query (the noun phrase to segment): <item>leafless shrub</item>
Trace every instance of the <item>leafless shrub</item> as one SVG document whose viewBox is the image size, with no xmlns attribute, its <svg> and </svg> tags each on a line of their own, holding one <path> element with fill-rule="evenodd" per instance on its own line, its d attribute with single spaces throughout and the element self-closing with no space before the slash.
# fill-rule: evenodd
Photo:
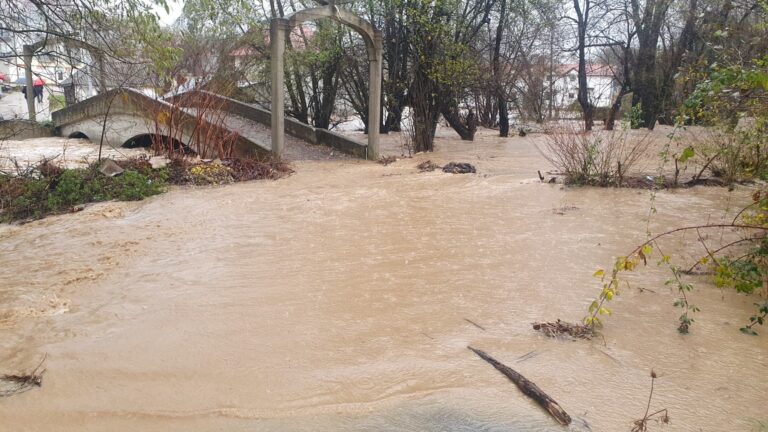
<svg viewBox="0 0 768 432">
<path fill-rule="evenodd" d="M 0 175 L 10 176 L 24 178 L 56 177 L 63 170 L 53 162 L 61 155 L 58 155 L 50 158 L 42 157 L 37 163 L 22 163 L 16 158 L 10 157 L 4 162 L 0 164 Z"/>
<path fill-rule="evenodd" d="M 176 106 L 165 111 L 158 112 L 154 119 L 151 148 L 156 154 L 162 154 L 171 158 L 182 157 L 188 153 L 194 152 L 200 157 L 204 159 L 216 157 L 223 158 L 230 158 L 234 156 L 235 146 L 239 137 L 238 133 L 231 130 L 227 125 L 231 116 L 226 108 L 226 101 L 204 92 L 194 92 L 182 97 L 194 97 L 195 101 L 191 106 L 183 109 Z M 187 135 L 190 129 L 192 134 Z M 186 142 L 187 146 L 181 145 Z"/>
<path fill-rule="evenodd" d="M 626 174 L 630 172 L 647 150 L 650 135 L 646 134 L 639 137 L 630 137 L 628 131 L 599 131 L 585 132 L 577 129 L 572 124 L 563 124 L 556 128 L 549 130 L 543 150 L 537 146 L 540 153 L 559 171 L 566 177 L 566 183 L 605 186 L 621 186 L 624 182 Z"/>
<path fill-rule="evenodd" d="M 640 419 L 633 421 L 631 432 L 644 432 L 648 431 L 648 424 L 652 419 L 662 424 L 668 424 L 670 420 L 667 408 L 658 410 L 652 413 L 649 413 L 654 391 L 654 383 L 658 376 L 652 369 L 650 374 L 652 381 L 646 409 L 645 413 L 642 419 Z"/>
<path fill-rule="evenodd" d="M 715 177 L 721 178 L 727 184 L 751 178 L 757 174 L 765 171 L 765 167 L 768 162 L 766 158 L 766 146 L 765 133 L 754 127 L 745 127 L 734 131 L 726 131 L 716 128 L 706 128 L 705 132 L 696 136 L 694 145 L 697 161 L 701 163 L 702 167 L 694 179 L 700 178 L 708 168 Z"/>
<path fill-rule="evenodd" d="M 233 176 L 236 181 L 245 181 L 263 179 L 277 180 L 295 172 L 287 163 L 275 160 L 269 160 L 261 161 L 250 158 L 233 158 L 223 160 L 222 163 L 233 171 Z"/>
</svg>

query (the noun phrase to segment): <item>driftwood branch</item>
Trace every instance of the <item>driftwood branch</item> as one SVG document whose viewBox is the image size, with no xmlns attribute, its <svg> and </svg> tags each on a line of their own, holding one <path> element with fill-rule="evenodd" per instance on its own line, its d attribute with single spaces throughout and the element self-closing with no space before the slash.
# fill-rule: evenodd
<svg viewBox="0 0 768 432">
<path fill-rule="evenodd" d="M 0 375 L 0 397 L 6 397 L 25 392 L 34 387 L 40 387 L 42 384 L 42 376 L 46 369 L 42 367 L 47 357 L 47 353 L 34 370 L 30 374 L 10 375 Z"/>
<path fill-rule="evenodd" d="M 471 320 L 467 318 L 464 318 L 464 320 L 476 327 L 484 331 L 486 330 L 484 327 Z"/>
<path fill-rule="evenodd" d="M 535 401 L 542 407 L 550 413 L 550 415 L 562 425 L 569 425 L 572 421 L 570 416 L 560 407 L 558 403 L 541 390 L 536 384 L 530 381 L 511 368 L 501 363 L 483 351 L 469 346 L 468 348 L 503 374 L 513 382 L 525 394 Z"/>
</svg>

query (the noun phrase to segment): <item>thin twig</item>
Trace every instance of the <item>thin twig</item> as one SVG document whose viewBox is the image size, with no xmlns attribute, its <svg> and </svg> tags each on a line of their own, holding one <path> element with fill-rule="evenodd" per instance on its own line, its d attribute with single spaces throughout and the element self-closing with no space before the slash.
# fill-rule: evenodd
<svg viewBox="0 0 768 432">
<path fill-rule="evenodd" d="M 484 331 L 486 330 L 485 328 L 471 320 L 467 318 L 464 318 L 464 320 L 478 328 Z"/>
</svg>

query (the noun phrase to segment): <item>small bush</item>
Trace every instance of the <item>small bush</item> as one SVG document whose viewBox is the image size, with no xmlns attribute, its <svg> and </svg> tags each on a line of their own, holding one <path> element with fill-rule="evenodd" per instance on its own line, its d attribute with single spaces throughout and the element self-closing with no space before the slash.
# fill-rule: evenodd
<svg viewBox="0 0 768 432">
<path fill-rule="evenodd" d="M 107 177 L 98 172 L 94 166 L 84 169 L 70 169 L 57 171 L 52 169 L 40 169 L 35 171 L 42 174 L 37 177 L 0 175 L 0 222 L 8 222 L 27 219 L 37 219 L 47 215 L 67 212 L 77 205 L 93 202 L 100 202 L 114 199 L 125 200 L 139 200 L 162 192 L 165 183 L 163 170 L 159 170 L 151 176 L 134 171 L 126 171 L 115 177 Z"/>
<path fill-rule="evenodd" d="M 85 188 L 83 183 L 86 183 L 86 170 L 65 170 L 57 180 L 52 183 L 53 188 L 48 192 L 48 206 L 51 210 L 55 211 L 64 207 L 70 207 L 77 204 L 85 202 L 88 197 L 87 192 L 91 192 L 93 188 Z"/>
<path fill-rule="evenodd" d="M 158 194 L 163 191 L 163 184 L 158 181 L 154 181 L 145 175 L 132 171 L 125 171 L 122 175 L 115 177 L 112 186 L 114 193 L 113 197 L 123 201 L 134 201 L 141 200 L 146 197 Z"/>
<path fill-rule="evenodd" d="M 125 171 L 116 177 L 107 177 L 100 173 L 96 164 L 84 169 L 61 169 L 48 161 L 20 170 L 14 175 L 0 173 L 0 223 L 40 218 L 50 214 L 66 213 L 81 204 L 112 200 L 133 201 L 161 193 L 167 184 L 182 185 L 190 184 L 199 185 L 219 184 L 260 179 L 277 179 L 294 172 L 288 164 L 281 162 L 234 158 L 212 163 L 196 163 L 184 158 L 172 159 L 165 168 L 153 169 L 146 157 L 117 161 Z"/>
<path fill-rule="evenodd" d="M 47 191 L 49 184 L 47 180 L 41 179 L 24 179 L 8 176 L 0 176 L 0 221 L 9 221 L 28 218 L 40 218 L 47 212 Z"/>
<path fill-rule="evenodd" d="M 646 151 L 647 147 L 648 134 L 636 139 L 629 138 L 627 131 L 597 131 L 589 132 L 579 131 L 569 124 L 548 132 L 544 150 L 537 148 L 542 155 L 559 171 L 565 176 L 566 183 L 573 184 L 605 186 L 622 186 L 627 175 Z"/>
</svg>

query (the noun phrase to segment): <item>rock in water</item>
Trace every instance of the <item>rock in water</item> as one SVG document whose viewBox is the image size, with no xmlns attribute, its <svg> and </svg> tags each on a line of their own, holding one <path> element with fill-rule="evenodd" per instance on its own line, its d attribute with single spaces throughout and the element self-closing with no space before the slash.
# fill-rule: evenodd
<svg viewBox="0 0 768 432">
<path fill-rule="evenodd" d="M 474 166 L 468 163 L 461 163 L 451 162 L 443 167 L 443 172 L 457 174 L 476 173 L 476 170 Z"/>
<path fill-rule="evenodd" d="M 99 171 L 106 176 L 113 177 L 120 174 L 124 171 L 117 163 L 110 159 L 105 159 L 99 166 Z"/>
</svg>

